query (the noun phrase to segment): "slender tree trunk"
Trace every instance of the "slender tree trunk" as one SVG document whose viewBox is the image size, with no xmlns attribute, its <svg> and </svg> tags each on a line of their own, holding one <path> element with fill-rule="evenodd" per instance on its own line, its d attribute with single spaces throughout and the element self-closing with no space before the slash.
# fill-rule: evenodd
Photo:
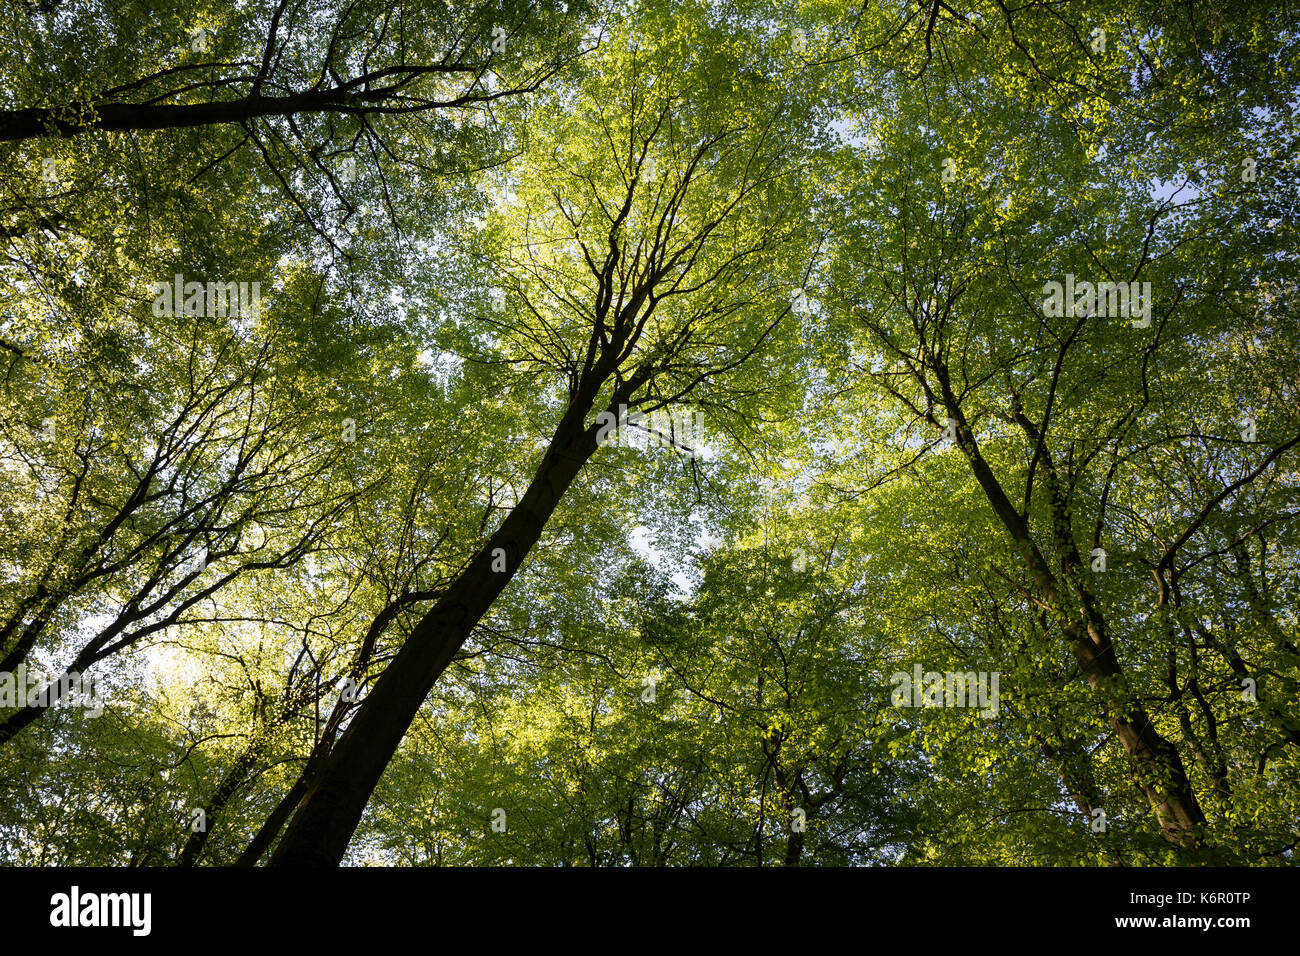
<svg viewBox="0 0 1300 956">
<path fill-rule="evenodd" d="M 255 866 L 273 842 L 290 816 L 300 803 L 307 790 L 310 777 L 310 770 L 305 770 L 298 778 L 288 792 L 282 797 L 249 844 L 241 853 L 235 862 L 235 866 L 246 867 Z"/>
<path fill-rule="evenodd" d="M 217 820 L 234 795 L 247 780 L 260 752 L 260 746 L 254 742 L 240 757 L 221 781 L 216 790 L 203 807 L 205 827 L 202 831 L 191 833 L 184 846 L 178 860 L 179 866 L 193 866 L 205 846 Z"/>
<path fill-rule="evenodd" d="M 1017 512 L 983 456 L 952 390 L 945 370 L 938 374 L 945 405 L 956 424 L 958 443 L 986 497 L 1022 555 L 1041 600 L 1055 610 L 1060 625 L 1088 681 L 1103 696 L 1109 722 L 1137 771 L 1139 784 L 1156 814 L 1165 839 L 1183 848 L 1199 848 L 1204 817 L 1176 747 L 1158 733 L 1146 711 L 1135 702 L 1117 708 L 1113 694 L 1127 683 L 1106 630 L 1104 618 L 1086 591 L 1078 589 L 1073 597 L 1065 592 L 1031 538 L 1026 521 Z M 1066 576 L 1077 575 L 1078 567 L 1066 567 Z M 1077 552 L 1071 561 L 1078 563 Z"/>
</svg>

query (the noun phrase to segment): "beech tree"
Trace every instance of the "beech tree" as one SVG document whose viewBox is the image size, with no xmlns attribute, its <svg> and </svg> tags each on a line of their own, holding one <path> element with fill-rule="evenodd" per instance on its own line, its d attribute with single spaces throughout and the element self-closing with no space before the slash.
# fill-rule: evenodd
<svg viewBox="0 0 1300 956">
<path fill-rule="evenodd" d="M 564 494 L 599 446 L 598 411 L 625 422 L 627 409 L 653 410 L 694 400 L 716 402 L 728 391 L 728 376 L 761 350 L 792 307 L 779 271 L 768 265 L 789 227 L 785 215 L 756 216 L 759 202 L 782 209 L 789 171 L 775 150 L 778 117 L 700 103 L 701 76 L 674 76 L 665 60 L 677 50 L 643 46 L 614 33 L 599 56 L 588 59 L 571 117 L 554 138 L 538 130 L 526 146 L 540 161 L 520 187 L 518 225 L 502 224 L 497 268 L 507 289 L 505 315 L 496 327 L 490 360 L 510 363 L 543 387 L 559 389 L 558 421 L 527 486 L 459 576 L 442 591 L 379 678 L 320 768 L 270 860 L 275 865 L 336 862 L 342 857 L 372 791 L 430 689 L 537 542 Z M 719 65 L 701 64 L 705 78 Z"/>
</svg>

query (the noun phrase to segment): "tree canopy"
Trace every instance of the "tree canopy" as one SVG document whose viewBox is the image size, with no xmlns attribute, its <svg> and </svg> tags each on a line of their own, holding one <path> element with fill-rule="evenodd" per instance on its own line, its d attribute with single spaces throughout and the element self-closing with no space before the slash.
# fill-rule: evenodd
<svg viewBox="0 0 1300 956">
<path fill-rule="evenodd" d="M 1300 331 L 1296 242 L 1300 24 L 1288 3 L 739 0 L 224 2 L 35 0 L 13 4 L 0 25 L 0 689 L 0 859 L 11 865 L 1290 865 L 1300 836 Z"/>
</svg>

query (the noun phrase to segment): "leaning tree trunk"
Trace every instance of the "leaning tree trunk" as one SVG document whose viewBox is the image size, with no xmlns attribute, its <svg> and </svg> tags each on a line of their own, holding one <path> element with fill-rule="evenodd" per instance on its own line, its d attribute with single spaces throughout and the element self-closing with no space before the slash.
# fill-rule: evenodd
<svg viewBox="0 0 1300 956">
<path fill-rule="evenodd" d="M 1073 596 L 1063 588 L 1031 538 L 1026 520 L 1017 512 L 981 452 L 953 392 L 945 369 L 938 374 L 943 400 L 956 426 L 957 442 L 985 496 L 1021 554 L 1041 601 L 1056 611 L 1059 624 L 1091 687 L 1103 696 L 1110 725 L 1126 751 L 1150 806 L 1154 809 L 1164 838 L 1177 847 L 1192 849 L 1202 846 L 1202 828 L 1206 821 L 1176 746 L 1159 734 L 1147 712 L 1135 702 L 1116 707 L 1112 694 L 1127 682 L 1106 629 L 1105 619 L 1078 577 L 1080 560 L 1067 527 L 1062 526 L 1066 518 L 1058 489 L 1054 489 L 1053 511 L 1056 521 L 1055 536 L 1062 553 L 1065 574 L 1075 584 Z"/>
<path fill-rule="evenodd" d="M 336 865 L 342 858 L 371 795 L 433 685 L 539 539 L 550 516 L 579 471 L 598 447 L 596 426 L 585 426 L 586 416 L 594 404 L 595 388 L 587 388 L 574 399 L 560 422 L 528 489 L 495 533 L 417 626 L 382 674 L 310 784 L 271 859 L 270 865 Z M 494 570 L 504 553 L 505 571 Z"/>
</svg>

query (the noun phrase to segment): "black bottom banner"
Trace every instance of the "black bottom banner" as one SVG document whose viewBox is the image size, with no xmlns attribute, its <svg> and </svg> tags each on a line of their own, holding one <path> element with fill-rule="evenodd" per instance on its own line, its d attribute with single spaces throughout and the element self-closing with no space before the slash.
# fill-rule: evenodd
<svg viewBox="0 0 1300 956">
<path fill-rule="evenodd" d="M 121 946 L 199 942 L 206 945 L 371 943 L 397 935 L 449 932 L 498 945 L 512 935 L 534 943 L 539 934 L 626 943 L 630 938 L 733 946 L 756 933 L 768 944 L 788 933 L 800 940 L 841 938 L 847 929 L 861 940 L 910 938 L 958 943 L 971 933 L 1008 942 L 1043 942 L 1047 933 L 1074 940 L 1137 938 L 1174 944 L 1193 934 L 1222 947 L 1244 944 L 1279 932 L 1294 919 L 1299 882 L 1294 869 L 922 869 L 668 870 L 378 869 L 331 870 L 231 869 L 0 869 L 0 885 L 17 941 L 115 942 Z"/>
</svg>

